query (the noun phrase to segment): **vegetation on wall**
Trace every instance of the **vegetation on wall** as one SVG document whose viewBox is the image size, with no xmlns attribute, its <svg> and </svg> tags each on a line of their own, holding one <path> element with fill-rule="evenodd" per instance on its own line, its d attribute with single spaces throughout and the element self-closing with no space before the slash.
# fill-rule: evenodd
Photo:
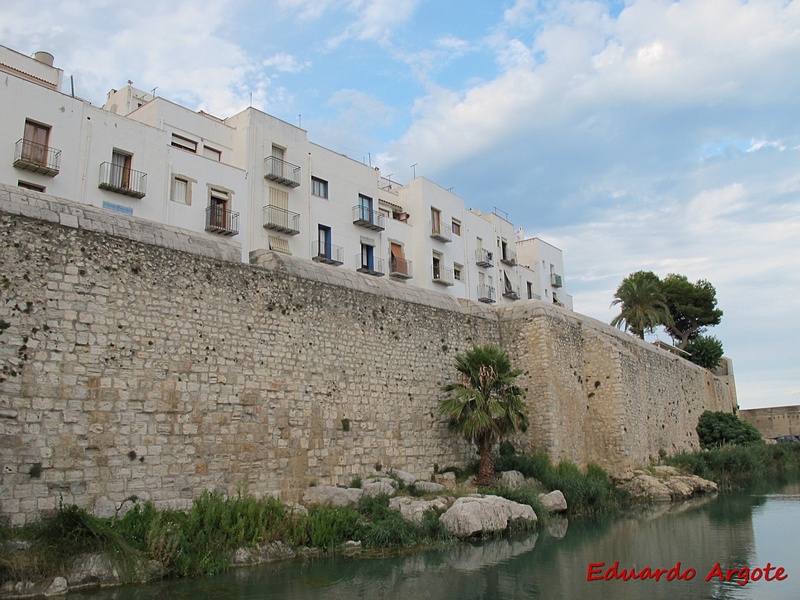
<svg viewBox="0 0 800 600">
<path fill-rule="evenodd" d="M 764 442 L 760 432 L 752 425 L 738 418 L 738 416 L 733 413 L 705 411 L 700 417 L 696 428 L 702 449 L 706 449 L 718 447 L 727 444 L 738 445 L 759 444 Z"/>
<path fill-rule="evenodd" d="M 712 369 L 718 366 L 724 354 L 722 343 L 715 336 L 699 336 L 690 339 L 685 348 L 690 355 L 689 359 L 694 363 L 700 366 L 708 369 Z"/>
<path fill-rule="evenodd" d="M 491 455 L 494 445 L 508 435 L 517 431 L 525 431 L 529 424 L 522 391 L 514 382 L 521 370 L 513 368 L 506 352 L 492 345 L 478 346 L 456 356 L 455 365 L 460 375 L 460 381 L 446 385 L 443 389 L 450 395 L 440 403 L 440 412 L 448 418 L 450 429 L 476 445 L 480 457 L 477 480 L 478 485 L 490 486 L 494 479 L 494 468 Z"/>
</svg>

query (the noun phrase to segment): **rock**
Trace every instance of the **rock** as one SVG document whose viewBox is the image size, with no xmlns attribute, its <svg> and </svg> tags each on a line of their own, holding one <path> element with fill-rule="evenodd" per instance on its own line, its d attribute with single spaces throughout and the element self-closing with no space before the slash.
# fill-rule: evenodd
<svg viewBox="0 0 800 600">
<path fill-rule="evenodd" d="M 231 561 L 233 565 L 246 565 L 254 563 L 255 561 L 253 556 L 249 549 L 245 548 L 238 548 L 235 552 L 233 556 Z"/>
<path fill-rule="evenodd" d="M 116 512 L 116 516 L 120 519 L 124 518 L 124 516 L 137 504 L 133 501 L 129 499 L 124 501 L 120 507 Z"/>
<path fill-rule="evenodd" d="M 451 490 L 456 488 L 457 484 L 455 473 L 449 472 L 444 473 L 439 473 L 435 475 L 435 481 L 443 486 L 447 489 Z"/>
<path fill-rule="evenodd" d="M 657 478 L 662 479 L 668 478 L 673 476 L 677 476 L 681 475 L 680 471 L 676 468 L 671 466 L 664 465 L 660 465 L 649 468 L 652 472 Z"/>
<path fill-rule="evenodd" d="M 100 518 L 109 518 L 115 516 L 117 507 L 115 503 L 105 496 L 98 497 L 94 504 L 92 512 L 93 515 Z"/>
<path fill-rule="evenodd" d="M 293 502 L 289 502 L 284 504 L 287 511 L 291 514 L 308 515 L 308 510 L 304 506 L 298 503 Z"/>
<path fill-rule="evenodd" d="M 671 495 L 669 489 L 663 482 L 651 475 L 642 473 L 634 476 L 634 478 L 622 485 L 622 489 L 629 493 L 632 498 L 636 500 L 642 500 L 658 502 L 667 502 L 671 501 Z"/>
<path fill-rule="evenodd" d="M 547 494 L 539 494 L 538 497 L 544 509 L 549 512 L 565 512 L 568 508 L 566 500 L 563 494 L 560 490 L 555 490 Z"/>
<path fill-rule="evenodd" d="M 396 493 L 395 487 L 390 483 L 384 480 L 375 481 L 373 482 L 362 484 L 363 495 L 369 497 L 373 497 L 381 494 L 385 494 L 391 497 L 395 495 Z"/>
<path fill-rule="evenodd" d="M 430 500 L 425 500 L 404 496 L 402 497 L 392 498 L 389 503 L 389 508 L 393 510 L 398 510 L 405 520 L 414 522 L 421 523 L 423 518 L 424 513 L 431 509 L 440 510 L 446 510 L 451 499 L 440 497 Z"/>
<path fill-rule="evenodd" d="M 362 486 L 363 488 L 363 484 L 376 483 L 381 482 L 389 484 L 393 487 L 397 487 L 397 481 L 394 479 L 386 477 L 382 477 L 374 476 L 376 477 L 371 477 L 364 480 Z"/>
<path fill-rule="evenodd" d="M 418 479 L 414 475 L 406 471 L 395 469 L 390 469 L 389 474 L 402 482 L 407 486 L 412 485 Z"/>
<path fill-rule="evenodd" d="M 67 580 L 63 577 L 55 577 L 52 583 L 44 593 L 45 596 L 53 596 L 65 594 L 67 593 L 68 587 Z"/>
<path fill-rule="evenodd" d="M 518 488 L 526 483 L 525 477 L 521 472 L 514 470 L 504 471 L 499 473 L 496 478 L 499 486 L 510 489 L 514 489 Z"/>
<path fill-rule="evenodd" d="M 514 502 L 497 496 L 487 495 L 472 495 L 457 499 L 453 505 L 442 515 L 441 521 L 449 531 L 458 537 L 469 537 L 487 532 L 505 531 L 512 522 L 518 520 L 537 521 L 537 517 L 533 510 L 530 506 Z"/>
<path fill-rule="evenodd" d="M 566 518 L 549 519 L 544 529 L 550 537 L 557 539 L 563 539 L 566 535 L 568 527 L 568 521 Z"/>
<path fill-rule="evenodd" d="M 665 466 L 656 466 L 647 471 L 638 470 L 634 472 L 634 477 L 620 486 L 636 500 L 641 500 L 663 502 L 674 500 L 684 500 L 692 497 L 697 494 L 715 493 L 718 487 L 715 483 L 693 475 L 681 475 L 679 471 L 673 467 Z"/>
<path fill-rule="evenodd" d="M 0 544 L 0 553 L 8 553 L 27 550 L 29 549 L 31 545 L 30 542 L 22 540 L 8 540 Z"/>
<path fill-rule="evenodd" d="M 441 484 L 428 481 L 419 480 L 413 484 L 417 492 L 425 494 L 434 494 L 446 491 L 445 490 L 445 486 Z"/>
<path fill-rule="evenodd" d="M 73 562 L 69 573 L 67 579 L 69 587 L 97 584 L 101 585 L 118 583 L 120 578 L 109 557 L 105 554 L 89 554 L 77 557 Z"/>
<path fill-rule="evenodd" d="M 306 506 L 311 505 L 327 505 L 336 507 L 349 506 L 357 504 L 363 494 L 363 490 L 356 488 L 341 488 L 333 486 L 315 486 L 307 489 L 304 494 L 302 501 Z"/>
</svg>

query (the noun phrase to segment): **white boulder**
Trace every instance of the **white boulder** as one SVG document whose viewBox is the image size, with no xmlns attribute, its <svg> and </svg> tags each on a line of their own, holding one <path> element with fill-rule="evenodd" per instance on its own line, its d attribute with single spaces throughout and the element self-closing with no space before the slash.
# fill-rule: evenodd
<svg viewBox="0 0 800 600">
<path fill-rule="evenodd" d="M 494 495 L 471 495 L 457 499 L 454 503 L 441 517 L 441 521 L 449 531 L 458 537 L 469 537 L 488 532 L 505 531 L 513 521 L 522 520 L 537 522 L 537 517 L 530 505 L 520 504 Z"/>
</svg>

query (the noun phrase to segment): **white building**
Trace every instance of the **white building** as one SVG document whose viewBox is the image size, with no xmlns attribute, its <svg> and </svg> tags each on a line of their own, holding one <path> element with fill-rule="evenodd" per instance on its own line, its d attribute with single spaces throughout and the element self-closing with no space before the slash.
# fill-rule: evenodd
<svg viewBox="0 0 800 600">
<path fill-rule="evenodd" d="M 399 282 L 488 303 L 508 303 L 523 299 L 539 299 L 572 308 L 571 298 L 563 289 L 563 257 L 558 249 L 536 238 L 515 243 L 515 226 L 501 215 L 465 209 L 463 198 L 420 176 L 404 186 L 381 176 L 380 171 L 309 141 L 306 131 L 251 107 L 225 119 L 191 110 L 128 85 L 110 92 L 102 109 L 60 91 L 64 73 L 53 66 L 53 57 L 44 52 L 30 58 L 0 45 L 0 71 L 7 76 L 0 100 L 3 138 L 0 142 L 0 181 L 92 205 L 214 236 L 229 236 L 241 245 L 244 262 L 252 250 L 269 249 L 377 277 L 385 275 Z"/>
</svg>

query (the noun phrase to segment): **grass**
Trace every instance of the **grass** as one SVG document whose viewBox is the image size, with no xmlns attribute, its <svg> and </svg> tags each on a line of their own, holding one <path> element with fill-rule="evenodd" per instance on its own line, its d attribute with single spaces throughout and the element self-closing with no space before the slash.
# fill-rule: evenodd
<svg viewBox="0 0 800 600">
<path fill-rule="evenodd" d="M 773 477 L 800 471 L 800 444 L 764 444 L 730 445 L 689 453 L 682 453 L 669 457 L 665 457 L 662 462 L 699 476 L 716 482 L 722 491 L 729 491 L 742 489 L 766 477 Z"/>
</svg>

